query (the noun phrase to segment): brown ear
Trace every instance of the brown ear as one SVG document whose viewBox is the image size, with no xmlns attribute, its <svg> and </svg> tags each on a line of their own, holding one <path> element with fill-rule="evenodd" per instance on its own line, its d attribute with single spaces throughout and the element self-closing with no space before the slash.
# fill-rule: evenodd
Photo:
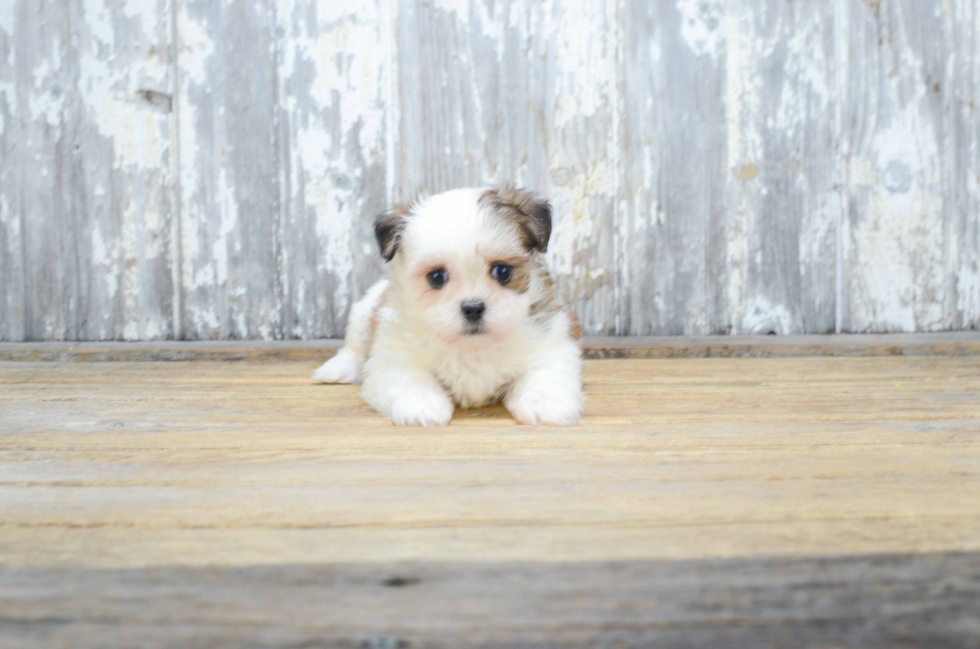
<svg viewBox="0 0 980 649">
<path fill-rule="evenodd" d="M 525 245 L 528 250 L 546 251 L 551 232 L 552 211 L 549 202 L 528 190 L 506 186 L 501 186 L 487 190 L 481 197 L 480 202 L 512 221 L 520 228 Z"/>
<path fill-rule="evenodd" d="M 400 243 L 401 235 L 406 224 L 410 208 L 409 206 L 399 205 L 377 216 L 374 225 L 375 235 L 379 245 L 380 252 L 385 261 L 391 261 L 394 257 Z"/>
</svg>

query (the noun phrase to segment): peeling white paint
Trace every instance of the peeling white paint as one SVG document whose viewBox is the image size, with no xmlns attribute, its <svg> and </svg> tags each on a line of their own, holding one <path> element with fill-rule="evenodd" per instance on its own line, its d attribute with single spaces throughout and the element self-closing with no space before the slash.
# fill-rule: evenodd
<svg viewBox="0 0 980 649">
<path fill-rule="evenodd" d="M 313 325 L 314 309 L 345 312 L 354 298 L 355 277 L 354 223 L 364 207 L 363 176 L 365 167 L 376 164 L 391 167 L 389 143 L 393 128 L 391 111 L 397 110 L 391 70 L 395 60 L 389 0 L 369 2 L 354 7 L 340 3 L 318 3 L 315 24 L 291 18 L 306 7 L 292 0 L 279 0 L 279 16 L 285 21 L 282 60 L 278 71 L 286 86 L 284 106 L 294 125 L 290 134 L 291 180 L 284 188 L 294 214 L 314 213 L 312 235 L 317 241 L 316 266 L 307 271 L 335 279 L 332 294 L 317 296 L 331 306 L 300 301 L 293 306 L 307 328 Z M 288 246 L 283 247 L 283 267 L 291 269 L 294 257 Z M 391 175 L 383 187 L 386 196 L 392 195 Z M 306 296 L 306 285 L 301 282 L 296 289 L 299 296 Z"/>
<path fill-rule="evenodd" d="M 219 219 L 219 226 L 212 245 L 211 255 L 214 275 L 206 278 L 218 286 L 223 286 L 229 281 L 229 248 L 234 244 L 231 237 L 235 232 L 239 224 L 238 213 L 238 206 L 233 187 L 228 178 L 227 167 L 223 165 L 218 171 L 218 182 L 217 212 Z M 198 287 L 206 283 L 198 283 Z"/>
<path fill-rule="evenodd" d="M 186 3 L 180 2 L 177 7 L 177 31 L 180 36 L 180 49 L 179 53 L 180 73 L 182 84 L 185 88 L 190 84 L 200 85 L 206 82 L 208 64 L 215 51 L 215 44 L 200 23 L 190 18 Z"/>
<path fill-rule="evenodd" d="M 828 109 L 830 102 L 830 92 L 828 84 L 828 64 L 824 47 L 821 42 L 824 23 L 820 20 L 812 20 L 806 24 L 787 30 L 788 34 L 782 38 L 786 40 L 786 59 L 784 88 L 780 95 L 781 100 L 775 115 L 774 127 L 790 130 L 805 129 L 808 125 L 806 119 L 808 115 L 812 119 L 818 118 Z"/>
<path fill-rule="evenodd" d="M 115 46 L 115 32 L 113 19 L 108 8 L 103 0 L 85 0 L 83 4 L 84 22 L 91 35 L 100 43 L 111 56 Z"/>
<path fill-rule="evenodd" d="M 699 56 L 707 55 L 716 60 L 723 40 L 722 24 L 724 16 L 724 6 L 720 2 L 705 0 L 677 0 L 676 6 L 681 16 L 681 36 L 691 49 Z"/>
<path fill-rule="evenodd" d="M 16 13 L 17 3 L 8 1 L 0 4 L 0 31 L 10 36 L 15 33 L 16 17 Z"/>
<path fill-rule="evenodd" d="M 724 21 L 726 55 L 725 116 L 726 124 L 728 167 L 733 176 L 738 167 L 761 164 L 762 138 L 753 119 L 759 106 L 760 83 L 752 66 L 752 40 L 743 33 L 742 17 L 729 14 Z M 729 270 L 725 278 L 726 304 L 735 305 L 734 318 L 737 322 L 746 304 L 748 285 L 748 267 L 751 251 L 749 242 L 750 220 L 754 215 L 755 202 L 750 189 L 739 183 L 734 189 L 735 197 L 730 224 L 726 232 L 726 251 Z"/>
<path fill-rule="evenodd" d="M 598 227 L 608 219 L 608 215 L 597 213 L 593 208 L 593 200 L 599 198 L 614 199 L 615 193 L 614 171 L 606 161 L 597 161 L 593 166 L 572 177 L 566 186 L 557 188 L 551 194 L 556 219 L 548 252 L 550 268 L 557 275 L 572 278 L 585 275 L 589 270 L 578 263 L 577 254 L 592 244 Z"/>
<path fill-rule="evenodd" d="M 28 97 L 30 114 L 35 120 L 50 126 L 57 126 L 61 121 L 64 105 L 64 97 L 62 93 L 56 93 L 52 90 L 57 84 L 56 74 L 60 65 L 60 59 L 53 64 L 48 60 L 44 60 L 32 70 L 32 75 L 34 82 L 34 92 L 30 93 Z M 12 92 L 10 96 L 16 96 Z"/>
<path fill-rule="evenodd" d="M 757 73 L 755 53 L 757 42 L 751 32 L 745 32 L 749 21 L 742 15 L 728 15 L 724 24 L 726 31 L 726 75 L 725 98 L 726 130 L 728 141 L 729 168 L 733 169 L 742 164 L 757 162 L 762 158 L 762 138 L 755 118 L 762 114 L 762 83 Z"/>
<path fill-rule="evenodd" d="M 434 8 L 442 11 L 454 13 L 457 19 L 464 22 L 468 21 L 470 12 L 471 4 L 471 0 L 433 0 L 432 5 Z"/>
<path fill-rule="evenodd" d="M 343 19 L 329 26 L 321 24 L 319 38 L 294 37 L 293 50 L 314 63 L 316 74 L 310 88 L 310 94 L 320 109 L 328 109 L 339 102 L 342 133 L 346 136 L 355 132 L 356 127 L 360 127 L 359 138 L 363 157 L 370 159 L 378 148 L 381 135 L 384 131 L 384 111 L 379 103 L 378 70 L 384 67 L 386 50 L 379 41 L 377 7 L 366 2 L 361 12 L 352 19 Z"/>
<path fill-rule="evenodd" d="M 154 80 L 157 87 L 166 88 L 161 78 L 166 73 L 152 57 L 138 58 L 128 65 L 113 65 L 114 32 L 112 15 L 102 0 L 86 0 L 84 7 L 87 27 L 91 36 L 98 44 L 84 50 L 78 64 L 80 95 L 99 133 L 113 142 L 113 151 L 121 167 L 134 167 L 140 169 L 157 169 L 166 162 L 169 143 L 165 130 L 167 119 L 141 101 L 137 92 L 141 81 Z M 157 7 L 155 1 L 143 0 L 141 4 L 144 14 Z M 138 32 L 141 39 L 152 42 L 153 33 Z M 142 25 L 153 28 L 155 23 L 138 21 Z"/>
<path fill-rule="evenodd" d="M 214 43 L 200 23 L 189 16 L 187 3 L 178 3 L 175 28 L 180 37 L 178 56 L 180 71 L 178 78 L 178 138 L 180 150 L 180 166 L 178 170 L 182 201 L 180 208 L 183 222 L 180 232 L 179 252 L 182 258 L 180 284 L 183 291 L 190 292 L 216 282 L 216 266 L 218 262 L 213 249 L 206 254 L 202 249 L 198 229 L 206 224 L 214 210 L 225 206 L 205 204 L 197 193 L 203 171 L 200 167 L 198 156 L 202 146 L 198 139 L 197 123 L 199 118 L 197 106 L 188 99 L 193 91 L 197 91 L 207 84 L 207 69 L 215 50 Z M 188 304 L 188 321 L 194 325 L 193 329 L 216 331 L 219 327 L 219 321 L 211 306 L 204 313 Z M 206 257 L 214 262 L 195 268 L 195 261 Z M 222 256 L 226 263 L 228 257 Z"/>
<path fill-rule="evenodd" d="M 117 240 L 108 242 L 103 238 L 101 228 L 97 225 L 92 228 L 91 239 L 92 263 L 100 272 L 104 273 L 105 285 L 110 300 L 114 299 L 119 289 L 118 257 L 119 253 Z"/>
<path fill-rule="evenodd" d="M 941 329 L 944 323 L 943 304 L 939 293 L 944 281 L 944 230 L 942 226 L 943 197 L 940 192 L 941 183 L 937 139 L 930 124 L 922 118 L 917 102 L 912 102 L 892 117 L 891 124 L 880 129 L 870 146 L 868 162 L 875 171 L 875 182 L 871 187 L 865 214 L 860 217 L 852 236 L 858 248 L 860 272 L 852 307 L 854 321 L 873 323 L 873 330 L 908 331 Z"/>
<path fill-rule="evenodd" d="M 23 0 L 0 5 L 0 30 L 9 44 L 0 59 L 0 134 L 33 184 L 11 190 L 11 174 L 0 174 L 0 226 L 8 242 L 21 241 L 18 195 L 30 206 L 49 203 L 57 168 L 51 157 L 52 142 L 70 133 L 82 150 L 87 207 L 83 244 L 92 264 L 88 301 L 106 313 L 87 314 L 86 335 L 130 338 L 166 336 L 167 320 L 150 315 L 155 270 L 181 261 L 173 310 L 197 335 L 304 336 L 336 330 L 377 254 L 364 228 L 372 210 L 398 198 L 416 181 L 443 184 L 511 179 L 530 184 L 552 199 L 556 227 L 549 253 L 560 289 L 590 330 L 649 332 L 658 317 L 675 331 L 796 332 L 815 326 L 803 313 L 837 309 L 840 326 L 860 330 L 914 330 L 979 324 L 980 285 L 975 224 L 980 195 L 975 119 L 977 66 L 961 52 L 974 49 L 980 15 L 969 0 L 932 4 L 900 3 L 877 15 L 861 0 L 838 0 L 830 6 L 769 0 L 756 4 L 685 0 L 641 6 L 586 0 L 494 3 L 453 0 L 414 3 L 414 24 L 403 1 L 275 0 L 274 6 L 219 5 L 193 0 L 173 6 L 176 26 L 164 29 L 172 4 L 158 0 L 82 0 L 64 39 L 64 26 L 21 25 Z M 254 109 L 229 100 L 270 69 L 278 104 L 252 134 L 237 120 Z M 222 38 L 241 28 L 253 29 L 267 47 L 230 62 Z M 242 156 L 265 150 L 281 164 L 268 178 L 235 177 Z M 25 34 L 41 35 L 45 44 L 17 49 L 35 58 L 14 77 L 14 43 Z M 70 326 L 59 314 L 37 313 L 33 329 L 61 337 Z M 698 150 L 680 170 L 664 153 L 677 145 L 678 131 Z M 172 116 L 140 99 L 146 89 L 176 94 Z M 449 74 L 436 77 L 428 64 L 447 51 L 453 55 Z M 412 24 L 424 30 L 426 62 L 410 46 Z M 169 43 L 160 34 L 178 35 L 178 73 L 169 66 Z M 682 112 L 670 84 L 694 85 Z M 79 297 L 60 294 L 49 302 L 74 313 Z M 166 231 L 181 233 L 171 252 Z M 650 21 L 634 30 L 629 15 Z M 648 96 L 627 96 L 638 84 Z"/>
<path fill-rule="evenodd" d="M 102 66 L 83 57 L 80 67 L 82 78 L 91 81 L 84 96 L 85 103 L 93 114 L 93 121 L 103 136 L 112 140 L 114 145 L 113 150 L 122 165 L 146 169 L 157 169 L 166 160 L 169 143 L 165 136 L 164 125 L 158 114 L 147 107 L 118 97 L 120 93 L 108 87 Z"/>
<path fill-rule="evenodd" d="M 554 124 L 557 129 L 562 129 L 577 121 L 596 115 L 597 111 L 609 109 L 612 95 L 615 89 L 615 51 L 609 40 L 608 30 L 611 25 L 604 4 L 585 0 L 572 0 L 561 4 L 562 10 L 557 18 L 551 2 L 546 5 L 543 40 L 556 42 L 557 48 L 554 114 Z"/>
<path fill-rule="evenodd" d="M 779 335 L 788 335 L 799 329 L 792 314 L 784 305 L 772 303 L 762 296 L 756 296 L 748 301 L 744 308 L 743 314 L 736 332 L 742 334 L 755 334 L 764 335 L 773 332 Z"/>
</svg>

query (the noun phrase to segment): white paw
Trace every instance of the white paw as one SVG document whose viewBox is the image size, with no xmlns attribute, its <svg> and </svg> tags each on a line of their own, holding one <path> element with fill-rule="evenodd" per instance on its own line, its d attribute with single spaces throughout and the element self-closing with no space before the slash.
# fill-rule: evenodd
<svg viewBox="0 0 980 649">
<path fill-rule="evenodd" d="M 553 425 L 572 425 L 578 422 L 582 407 L 582 398 L 580 393 L 563 389 L 553 386 L 541 386 L 539 387 L 526 387 L 508 395 L 505 404 L 507 408 L 515 418 L 523 424 L 532 425 L 544 424 Z"/>
<path fill-rule="evenodd" d="M 342 348 L 336 355 L 313 372 L 312 380 L 321 383 L 360 383 L 361 360 L 347 348 Z"/>
<path fill-rule="evenodd" d="M 436 392 L 415 392 L 410 395 L 405 395 L 398 398 L 392 403 L 391 416 L 393 423 L 397 425 L 420 426 L 441 426 L 449 424 L 454 412 L 454 405 L 447 395 Z"/>
</svg>

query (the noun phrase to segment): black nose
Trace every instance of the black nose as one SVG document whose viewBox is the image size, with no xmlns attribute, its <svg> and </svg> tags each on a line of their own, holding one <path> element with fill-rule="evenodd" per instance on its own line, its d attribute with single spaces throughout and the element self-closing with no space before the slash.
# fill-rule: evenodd
<svg viewBox="0 0 980 649">
<path fill-rule="evenodd" d="M 474 323 L 479 322 L 485 310 L 485 304 L 481 301 L 470 301 L 462 304 L 461 309 L 467 321 Z"/>
</svg>

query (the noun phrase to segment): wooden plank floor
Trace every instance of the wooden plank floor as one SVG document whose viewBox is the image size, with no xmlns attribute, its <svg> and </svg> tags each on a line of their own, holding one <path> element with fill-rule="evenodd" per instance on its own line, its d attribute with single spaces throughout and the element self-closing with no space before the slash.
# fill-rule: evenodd
<svg viewBox="0 0 980 649">
<path fill-rule="evenodd" d="M 980 356 L 939 357 L 629 360 L 590 361 L 586 368 L 587 408 L 581 425 L 573 428 L 519 427 L 502 408 L 458 412 L 450 428 L 394 428 L 361 404 L 356 387 L 311 385 L 311 363 L 0 363 L 0 647 L 333 647 L 719 646 L 732 647 L 980 647 Z"/>
</svg>

